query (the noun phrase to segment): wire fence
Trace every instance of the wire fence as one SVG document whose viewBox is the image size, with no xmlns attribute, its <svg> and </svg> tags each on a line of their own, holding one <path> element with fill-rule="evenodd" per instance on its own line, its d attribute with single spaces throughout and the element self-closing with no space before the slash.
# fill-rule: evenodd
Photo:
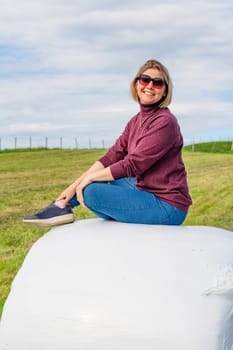
<svg viewBox="0 0 233 350">
<path fill-rule="evenodd" d="M 78 137 L 46 137 L 48 136 L 42 137 L 36 137 L 30 136 L 26 137 L 20 136 L 16 136 L 12 137 L 0 137 L 0 151 L 5 150 L 30 149 L 80 149 L 89 148 L 87 149 L 97 148 L 104 149 L 110 146 L 114 141 L 108 138 L 104 139 L 102 138 L 82 137 L 78 138 Z"/>
<path fill-rule="evenodd" d="M 0 151 L 6 150 L 33 149 L 105 149 L 110 147 L 115 141 L 115 139 L 108 137 L 104 138 L 98 137 L 75 137 L 77 136 L 69 137 L 51 137 L 43 136 L 39 137 L 33 136 L 15 136 L 13 137 L 0 137 Z M 233 144 L 232 138 L 227 141 L 223 140 L 208 142 L 201 140 L 201 139 L 193 141 L 187 140 L 184 143 L 186 148 L 194 152 L 202 151 L 223 152 L 233 152 Z"/>
<path fill-rule="evenodd" d="M 193 143 L 192 145 L 186 146 L 187 151 L 188 150 L 190 150 L 193 152 L 209 152 L 228 153 L 233 153 L 233 142 L 231 141 L 214 141 L 216 142 L 212 142 L 196 143 L 197 144 Z"/>
</svg>

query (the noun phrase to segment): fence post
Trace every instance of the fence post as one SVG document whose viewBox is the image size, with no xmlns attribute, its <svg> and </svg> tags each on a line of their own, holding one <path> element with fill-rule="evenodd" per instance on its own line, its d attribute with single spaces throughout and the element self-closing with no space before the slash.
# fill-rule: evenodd
<svg viewBox="0 0 233 350">
<path fill-rule="evenodd" d="M 78 144 L 77 137 L 75 137 L 75 144 L 77 150 L 78 148 Z"/>
<path fill-rule="evenodd" d="M 212 146 L 212 151 L 215 151 L 216 146 L 216 142 L 214 142 Z"/>
</svg>

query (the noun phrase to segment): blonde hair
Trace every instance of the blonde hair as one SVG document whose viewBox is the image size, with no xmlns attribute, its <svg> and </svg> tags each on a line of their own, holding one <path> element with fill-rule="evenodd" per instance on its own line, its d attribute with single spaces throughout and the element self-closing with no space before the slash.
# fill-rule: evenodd
<svg viewBox="0 0 233 350">
<path fill-rule="evenodd" d="M 154 68 L 161 72 L 163 78 L 165 82 L 166 87 L 165 88 L 165 96 L 162 100 L 160 104 L 160 107 L 166 107 L 171 103 L 172 97 L 172 83 L 170 75 L 167 68 L 162 64 L 158 61 L 154 60 L 148 60 L 140 67 L 137 73 L 137 74 L 131 83 L 130 88 L 133 99 L 138 102 L 140 100 L 139 99 L 136 88 L 136 84 L 139 76 L 145 72 L 148 69 Z"/>
</svg>

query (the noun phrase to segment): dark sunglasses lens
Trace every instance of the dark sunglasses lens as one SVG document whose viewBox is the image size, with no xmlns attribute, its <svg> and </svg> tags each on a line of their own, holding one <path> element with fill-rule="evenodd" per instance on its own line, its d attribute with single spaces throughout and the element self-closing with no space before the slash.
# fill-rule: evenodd
<svg viewBox="0 0 233 350">
<path fill-rule="evenodd" d="M 164 85 L 164 81 L 162 79 L 158 78 L 154 78 L 153 81 L 153 85 L 156 86 L 163 86 Z"/>
<path fill-rule="evenodd" d="M 141 75 L 138 79 L 139 79 L 140 83 L 146 85 L 150 83 L 151 81 L 153 82 L 153 86 L 156 87 L 161 87 L 165 84 L 164 83 L 163 79 L 159 78 L 152 78 L 148 76 Z"/>
<path fill-rule="evenodd" d="M 149 84 L 151 80 L 150 77 L 142 76 L 140 76 L 139 79 L 143 84 Z"/>
</svg>

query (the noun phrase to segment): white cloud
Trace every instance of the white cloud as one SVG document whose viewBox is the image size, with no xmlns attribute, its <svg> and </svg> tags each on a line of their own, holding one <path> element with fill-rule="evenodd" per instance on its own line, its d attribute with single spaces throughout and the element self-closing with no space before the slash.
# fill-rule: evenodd
<svg viewBox="0 0 233 350">
<path fill-rule="evenodd" d="M 81 134 L 110 137 L 114 138 L 131 116 L 137 112 L 137 105 L 130 99 L 129 86 L 131 80 L 141 64 L 149 58 L 159 59 L 169 68 L 174 84 L 174 99 L 171 107 L 181 124 L 184 137 L 195 138 L 204 133 L 209 136 L 210 129 L 216 137 L 227 135 L 233 136 L 232 105 L 233 56 L 232 37 L 233 28 L 232 17 L 233 9 L 231 0 L 215 1 L 210 0 L 185 2 L 185 0 L 175 1 L 169 0 L 159 1 L 145 0 L 144 2 L 127 0 L 123 3 L 114 1 L 46 0 L 37 1 L 33 0 L 1 0 L 0 25 L 0 96 L 1 134 L 3 138 L 17 132 L 21 135 L 31 133 L 41 135 L 46 132 L 54 135 L 63 131 L 64 134 L 75 133 L 75 128 Z"/>
</svg>

